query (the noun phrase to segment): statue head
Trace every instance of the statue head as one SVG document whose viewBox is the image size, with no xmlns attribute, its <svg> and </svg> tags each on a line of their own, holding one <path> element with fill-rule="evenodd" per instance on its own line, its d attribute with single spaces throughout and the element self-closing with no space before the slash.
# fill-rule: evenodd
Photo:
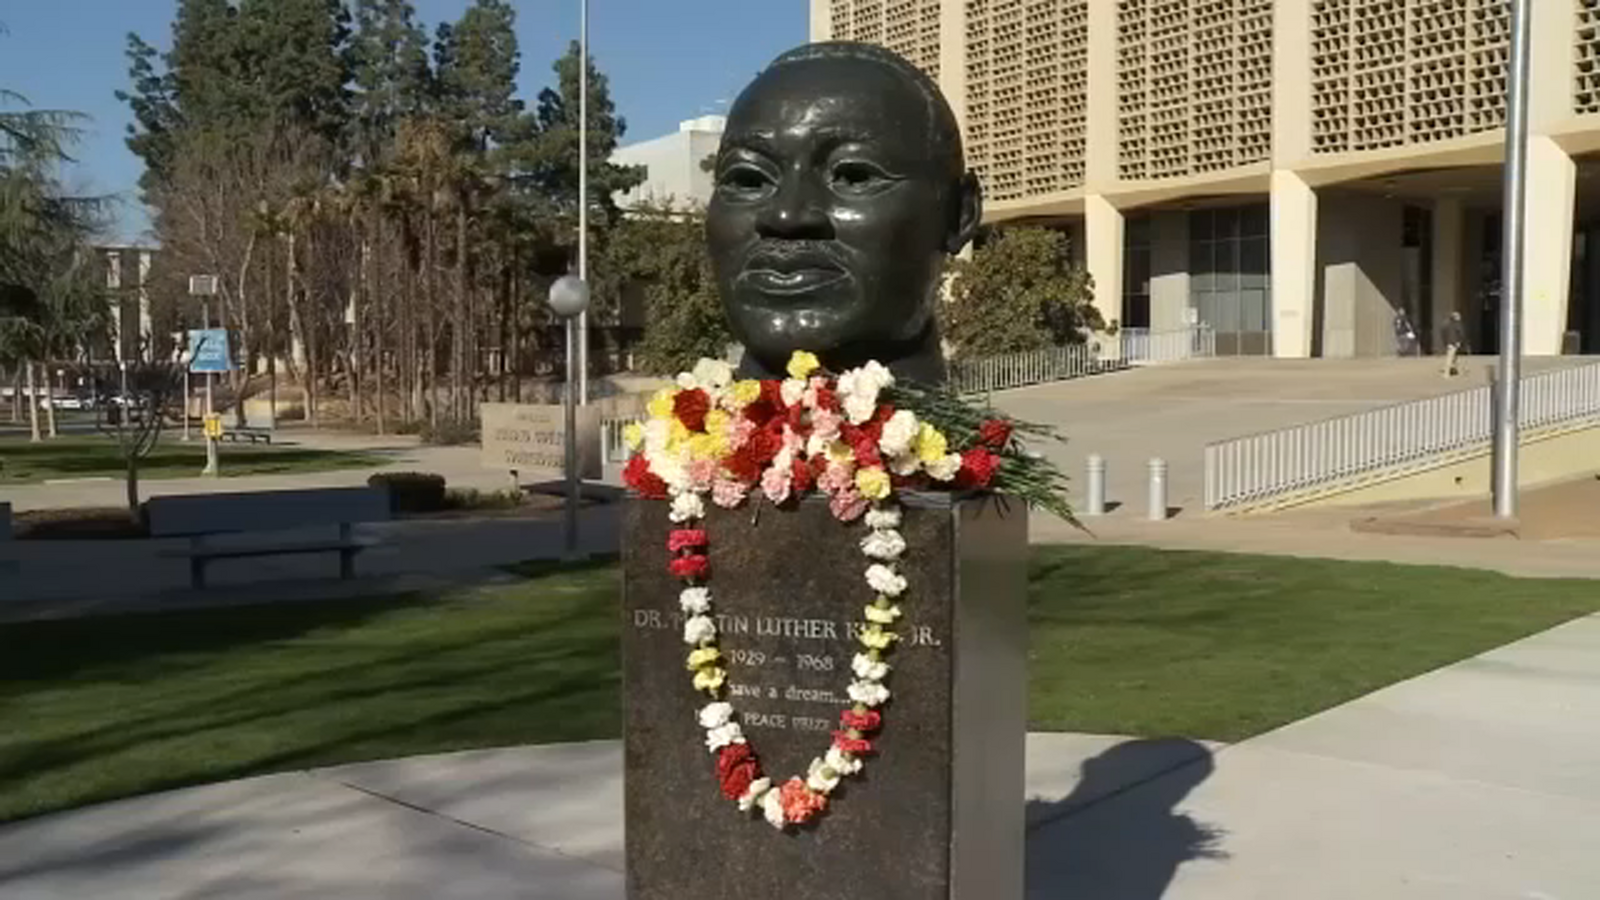
<svg viewBox="0 0 1600 900">
<path fill-rule="evenodd" d="M 733 332 L 744 346 L 746 375 L 776 376 L 794 350 L 811 350 L 836 372 L 875 358 L 904 376 L 924 381 L 942 381 L 944 366 L 934 314 L 945 256 L 958 252 L 976 231 L 981 211 L 977 178 L 965 169 L 958 122 L 933 81 L 901 57 L 874 45 L 834 42 L 805 45 L 780 56 L 743 91 L 732 106 L 716 161 L 715 191 L 707 213 L 707 239 L 719 290 Z"/>
</svg>

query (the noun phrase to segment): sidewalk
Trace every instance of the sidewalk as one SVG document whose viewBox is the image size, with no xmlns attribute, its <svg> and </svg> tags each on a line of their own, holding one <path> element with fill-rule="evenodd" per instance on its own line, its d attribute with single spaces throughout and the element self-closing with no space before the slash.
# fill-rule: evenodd
<svg viewBox="0 0 1600 900">
<path fill-rule="evenodd" d="M 1575 900 L 1600 896 L 1600 868 L 1593 864 L 1594 837 L 1600 830 L 1600 618 L 1591 616 L 1390 688 L 1228 748 L 1078 735 L 1029 736 L 1029 897 L 1038 900 Z M 622 894 L 621 747 L 606 742 L 469 752 L 278 775 L 139 798 L 0 828 L 0 895 L 21 900 L 114 896 L 122 900 L 287 900 L 291 898 L 620 900 Z"/>
<path fill-rule="evenodd" d="M 1436 537 L 1352 532 L 1350 521 L 1373 513 L 1368 510 L 1328 508 L 1239 517 L 1209 517 L 1197 512 L 1162 522 L 1149 522 L 1129 510 L 1114 515 L 1082 518 L 1086 532 L 1050 516 L 1035 514 L 1030 521 L 1033 543 L 1079 543 L 1134 544 L 1173 549 L 1273 555 L 1485 569 L 1521 577 L 1600 578 L 1600 539 L 1522 540 L 1506 538 Z"/>
</svg>

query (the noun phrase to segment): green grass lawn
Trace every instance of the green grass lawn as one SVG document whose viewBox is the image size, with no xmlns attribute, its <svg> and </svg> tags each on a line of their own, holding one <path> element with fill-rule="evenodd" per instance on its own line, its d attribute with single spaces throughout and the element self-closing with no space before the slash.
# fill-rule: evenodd
<svg viewBox="0 0 1600 900">
<path fill-rule="evenodd" d="M 101 477 L 122 478 L 126 467 L 112 438 L 97 436 L 65 436 L 34 443 L 15 437 L 0 439 L 0 486 L 42 482 L 46 480 Z M 384 457 L 372 453 L 331 451 L 292 447 L 222 443 L 219 450 L 223 477 L 268 474 L 283 474 L 351 468 L 371 468 L 385 463 Z M 197 437 L 194 441 L 163 440 L 141 463 L 138 476 L 142 479 L 197 477 L 205 466 L 205 443 Z"/>
<path fill-rule="evenodd" d="M 600 565 L 574 570 L 527 567 L 515 583 L 462 589 L 442 598 L 408 596 L 0 626 L 0 821 L 132 794 L 274 770 L 474 747 L 612 737 L 619 729 L 616 569 Z M 1236 740 L 1597 609 L 1600 593 L 1593 582 L 1516 580 L 1482 572 L 1073 545 L 1036 552 L 1032 583 L 1031 715 L 1035 728 Z"/>
</svg>

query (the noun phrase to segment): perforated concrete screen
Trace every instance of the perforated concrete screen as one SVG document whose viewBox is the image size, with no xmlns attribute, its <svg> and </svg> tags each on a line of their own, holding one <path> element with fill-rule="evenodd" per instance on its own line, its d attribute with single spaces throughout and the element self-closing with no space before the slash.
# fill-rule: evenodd
<svg viewBox="0 0 1600 900">
<path fill-rule="evenodd" d="M 1121 178 L 1132 180 L 1173 177 L 1220 170 L 1268 159 L 1271 152 L 1272 0 L 1117 0 L 1118 168 Z"/>
<path fill-rule="evenodd" d="M 833 39 L 859 41 L 883 45 L 905 57 L 937 81 L 940 68 L 940 0 L 831 0 L 830 15 L 830 29 Z"/>
<path fill-rule="evenodd" d="M 998 201 L 1048 195 L 1082 185 L 1084 179 L 1087 126 L 1088 0 L 965 0 L 966 92 L 969 156 L 984 183 L 986 196 Z"/>
<path fill-rule="evenodd" d="M 1318 0 L 1312 10 L 1313 152 L 1335 153 L 1428 143 L 1501 127 L 1505 124 L 1506 67 L 1508 50 L 1509 0 Z"/>
<path fill-rule="evenodd" d="M 1579 114 L 1600 113 L 1600 0 L 1575 0 L 1574 91 L 1574 112 Z"/>
</svg>

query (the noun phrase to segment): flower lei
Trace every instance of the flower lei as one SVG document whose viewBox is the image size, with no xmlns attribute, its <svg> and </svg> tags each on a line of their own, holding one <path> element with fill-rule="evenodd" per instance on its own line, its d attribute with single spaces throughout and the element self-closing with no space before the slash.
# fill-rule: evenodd
<svg viewBox="0 0 1600 900">
<path fill-rule="evenodd" d="M 887 655 L 899 637 L 891 628 L 903 614 L 897 602 L 909 585 L 895 566 L 906 550 L 894 488 L 990 486 L 1010 442 L 1013 426 L 1005 419 L 986 419 L 972 431 L 973 445 L 957 454 L 943 429 L 880 400 L 895 378 L 876 361 L 831 378 L 811 353 L 799 352 L 789 361 L 785 380 L 735 381 L 727 363 L 705 359 L 651 399 L 647 423 L 630 425 L 625 436 L 632 453 L 623 480 L 643 497 L 670 500 L 669 571 L 684 583 L 680 598 L 693 687 L 711 698 L 698 714 L 708 749 L 717 756 L 716 770 L 722 793 L 742 811 L 759 810 L 769 823 L 780 829 L 810 821 L 827 809 L 828 798 L 843 777 L 860 773 L 883 721 L 880 708 L 889 700 Z M 831 513 L 844 523 L 864 519 L 869 532 L 859 543 L 868 562 L 863 575 L 875 598 L 864 609 L 848 693 L 853 706 L 843 711 L 828 751 L 812 761 L 807 772 L 778 784 L 766 775 L 741 728 L 734 707 L 723 699 L 727 679 L 709 585 L 708 535 L 702 526 L 706 500 L 725 508 L 739 507 L 755 491 L 775 505 L 789 504 L 815 489 L 828 496 Z"/>
</svg>

